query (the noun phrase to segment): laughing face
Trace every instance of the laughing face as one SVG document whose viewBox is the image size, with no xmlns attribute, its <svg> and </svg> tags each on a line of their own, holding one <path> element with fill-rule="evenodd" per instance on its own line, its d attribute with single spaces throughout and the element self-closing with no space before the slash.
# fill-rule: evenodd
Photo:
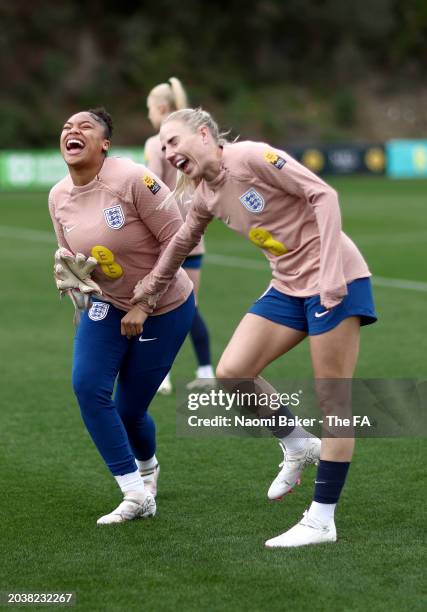
<svg viewBox="0 0 427 612">
<path fill-rule="evenodd" d="M 88 112 L 79 112 L 68 119 L 65 123 L 62 130 L 60 138 L 60 145 L 61 153 L 68 166 L 81 167 L 98 163 L 103 159 L 110 145 L 110 141 L 106 138 L 103 126 Z"/>
<path fill-rule="evenodd" d="M 218 146 L 214 141 L 207 126 L 202 126 L 194 130 L 183 122 L 170 120 L 162 125 L 160 131 L 160 138 L 163 151 L 168 162 L 172 164 L 176 169 L 182 172 L 194 181 L 203 178 L 209 178 L 212 173 L 212 168 L 217 164 L 218 154 Z"/>
</svg>

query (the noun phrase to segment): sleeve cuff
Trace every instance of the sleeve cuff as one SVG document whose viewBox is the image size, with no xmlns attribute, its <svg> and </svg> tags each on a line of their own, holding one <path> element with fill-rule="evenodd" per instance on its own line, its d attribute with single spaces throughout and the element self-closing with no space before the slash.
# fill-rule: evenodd
<svg viewBox="0 0 427 612">
<path fill-rule="evenodd" d="M 143 302 L 138 302 L 134 305 L 136 306 L 142 311 L 146 314 L 150 315 L 154 310 L 155 305 L 153 306 Z"/>
</svg>

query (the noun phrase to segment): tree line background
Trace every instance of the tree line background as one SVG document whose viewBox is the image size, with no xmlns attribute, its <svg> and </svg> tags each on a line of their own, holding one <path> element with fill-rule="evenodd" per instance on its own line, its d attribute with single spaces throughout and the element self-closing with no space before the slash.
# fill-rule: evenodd
<svg viewBox="0 0 427 612">
<path fill-rule="evenodd" d="M 114 116 L 116 144 L 141 145 L 153 131 L 146 117 L 146 97 L 151 87 L 176 75 L 187 87 L 192 106 L 200 105 L 213 113 L 223 127 L 242 137 L 262 139 L 278 145 L 354 141 L 382 141 L 391 137 L 425 137 L 427 132 L 427 0 L 253 0 L 218 0 L 214 3 L 201 0 L 159 0 L 147 2 L 128 0 L 49 1 L 45 0 L 0 0 L 0 149 L 56 146 L 62 122 L 73 112 L 102 104 Z"/>
</svg>

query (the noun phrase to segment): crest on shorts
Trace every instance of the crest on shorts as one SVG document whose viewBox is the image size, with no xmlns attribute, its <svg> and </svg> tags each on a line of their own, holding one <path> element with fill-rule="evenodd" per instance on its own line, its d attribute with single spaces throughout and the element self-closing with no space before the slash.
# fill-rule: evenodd
<svg viewBox="0 0 427 612">
<path fill-rule="evenodd" d="M 119 229 L 123 226 L 125 221 L 125 217 L 122 208 L 120 204 L 113 205 L 114 206 L 104 209 L 104 214 L 106 222 L 109 227 L 113 229 Z"/>
<path fill-rule="evenodd" d="M 102 302 L 94 302 L 91 307 L 88 314 L 89 318 L 94 321 L 98 321 L 103 320 L 106 316 L 108 312 L 109 308 L 109 304 Z"/>
<path fill-rule="evenodd" d="M 256 213 L 260 213 L 264 208 L 265 202 L 263 197 L 254 189 L 250 189 L 239 198 L 241 202 L 249 212 Z"/>
</svg>

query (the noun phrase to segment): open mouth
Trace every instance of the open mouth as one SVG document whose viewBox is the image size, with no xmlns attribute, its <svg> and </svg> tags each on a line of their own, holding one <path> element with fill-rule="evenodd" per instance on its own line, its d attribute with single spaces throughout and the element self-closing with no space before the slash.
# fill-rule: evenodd
<svg viewBox="0 0 427 612">
<path fill-rule="evenodd" d="M 188 168 L 190 163 L 188 158 L 182 157 L 180 157 L 174 164 L 176 168 L 182 172 L 186 172 Z"/>
<path fill-rule="evenodd" d="M 66 150 L 69 152 L 75 153 L 80 151 L 84 149 L 85 145 L 85 144 L 82 140 L 74 138 L 71 138 L 66 141 Z"/>
</svg>

